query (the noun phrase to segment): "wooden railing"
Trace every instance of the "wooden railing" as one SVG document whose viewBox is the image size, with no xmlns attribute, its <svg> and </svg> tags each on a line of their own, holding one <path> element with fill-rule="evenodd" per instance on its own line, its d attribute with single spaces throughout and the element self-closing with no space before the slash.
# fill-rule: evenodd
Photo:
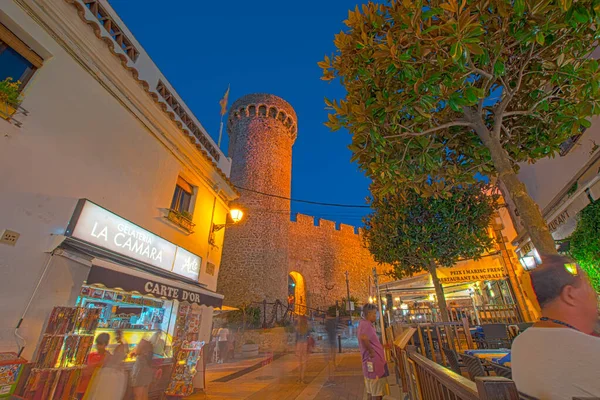
<svg viewBox="0 0 600 400">
<path fill-rule="evenodd" d="M 470 333 L 468 321 L 464 319 L 460 322 L 448 322 L 409 324 L 396 324 L 392 326 L 392 339 L 401 335 L 404 330 L 410 327 L 415 328 L 416 332 L 411 338 L 409 344 L 413 346 L 424 356 L 437 363 L 447 364 L 446 356 L 442 350 L 445 347 L 449 348 L 458 352 L 474 348 L 473 340 Z"/>
<path fill-rule="evenodd" d="M 453 322 L 460 322 L 466 318 L 471 325 L 490 323 L 498 323 L 513 324 L 523 322 L 520 317 L 515 305 L 488 305 L 477 307 L 477 314 L 475 314 L 475 309 L 471 307 L 452 307 L 448 309 L 449 319 Z M 434 323 L 441 322 L 441 316 L 437 308 L 412 308 L 414 309 L 402 310 L 400 318 L 406 323 Z"/>
<path fill-rule="evenodd" d="M 408 392 L 411 400 L 519 400 L 519 394 L 513 381 L 500 377 L 480 377 L 474 382 L 428 359 L 415 351 L 411 346 L 406 350 L 401 350 L 401 361 L 404 365 Z"/>
<path fill-rule="evenodd" d="M 514 324 L 523 322 L 520 317 L 518 312 L 516 306 L 498 305 L 485 305 L 477 308 L 481 324 L 491 323 L 495 323 Z"/>
</svg>

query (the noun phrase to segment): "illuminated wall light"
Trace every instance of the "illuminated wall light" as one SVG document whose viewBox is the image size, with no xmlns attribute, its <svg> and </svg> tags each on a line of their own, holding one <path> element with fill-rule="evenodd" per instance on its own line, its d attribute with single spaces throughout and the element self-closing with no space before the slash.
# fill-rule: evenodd
<svg viewBox="0 0 600 400">
<path fill-rule="evenodd" d="M 400 305 L 400 308 L 403 310 L 408 310 L 408 304 L 404 303 Z"/>
<path fill-rule="evenodd" d="M 400 297 L 395 297 L 395 299 L 393 299 L 397 302 L 400 302 Z"/>
<path fill-rule="evenodd" d="M 230 210 L 230 214 L 231 218 L 234 223 L 237 223 L 243 219 L 244 214 L 242 210 L 233 208 L 235 209 L 233 209 Z"/>
</svg>

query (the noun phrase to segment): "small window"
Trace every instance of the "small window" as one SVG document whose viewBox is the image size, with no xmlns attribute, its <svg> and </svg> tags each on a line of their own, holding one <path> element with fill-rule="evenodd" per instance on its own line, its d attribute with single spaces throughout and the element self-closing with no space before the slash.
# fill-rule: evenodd
<svg viewBox="0 0 600 400">
<path fill-rule="evenodd" d="M 583 128 L 579 130 L 582 132 L 569 138 L 560 145 L 559 155 L 562 157 L 567 155 L 574 147 L 577 143 L 587 128 Z"/>
<path fill-rule="evenodd" d="M 193 187 L 186 181 L 179 176 L 177 182 L 171 205 L 171 209 L 178 212 L 183 213 L 183 212 L 188 213 L 190 212 L 191 201 L 193 193 Z"/>
<path fill-rule="evenodd" d="M 7 78 L 11 78 L 15 81 L 20 81 L 23 88 L 33 75 L 36 70 L 42 66 L 43 59 L 38 55 L 7 28 L 0 23 L 0 81 L 4 81 Z"/>
</svg>

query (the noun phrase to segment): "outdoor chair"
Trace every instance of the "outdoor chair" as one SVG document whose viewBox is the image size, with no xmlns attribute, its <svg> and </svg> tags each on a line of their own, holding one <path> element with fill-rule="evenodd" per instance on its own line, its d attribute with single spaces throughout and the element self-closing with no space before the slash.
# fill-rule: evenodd
<svg viewBox="0 0 600 400">
<path fill-rule="evenodd" d="M 522 400 L 539 400 L 539 399 L 532 396 L 527 395 L 521 392 L 519 392 L 519 399 Z"/>
<path fill-rule="evenodd" d="M 521 333 L 533 325 L 533 323 L 521 323 L 517 324 L 518 328 Z"/>
<path fill-rule="evenodd" d="M 485 340 L 487 347 L 493 349 L 493 348 L 510 347 L 510 340 L 508 336 L 507 328 L 507 324 L 486 324 L 482 326 L 484 333 Z"/>
<path fill-rule="evenodd" d="M 449 366 L 452 371 L 460 375 L 462 375 L 462 371 L 461 367 L 465 366 L 461 364 L 459 360 L 458 355 L 455 351 L 446 347 L 443 347 L 443 351 L 448 361 Z"/>
<path fill-rule="evenodd" d="M 494 363 L 490 363 L 492 369 L 495 373 L 498 376 L 503 377 L 508 379 L 512 379 L 512 372 L 511 368 L 507 367 Z"/>
<path fill-rule="evenodd" d="M 467 368 L 468 373 L 471 380 L 475 380 L 476 377 L 487 376 L 486 371 L 480 359 L 476 357 L 466 354 L 462 354 L 462 358 Z"/>
</svg>

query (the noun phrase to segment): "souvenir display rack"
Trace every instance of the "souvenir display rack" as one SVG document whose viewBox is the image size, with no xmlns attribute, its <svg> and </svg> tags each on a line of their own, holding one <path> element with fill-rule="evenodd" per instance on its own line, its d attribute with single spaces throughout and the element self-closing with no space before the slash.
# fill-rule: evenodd
<svg viewBox="0 0 600 400">
<path fill-rule="evenodd" d="M 100 310 L 91 308 L 75 307 L 55 307 L 51 314 L 34 362 L 24 388 L 23 398 L 27 400 L 68 400 L 73 399 L 80 380 L 87 356 L 93 345 L 94 333 L 98 325 Z"/>
<path fill-rule="evenodd" d="M 196 366 L 205 343 L 194 340 L 198 338 L 200 322 L 200 314 L 193 312 L 192 306 L 188 305 L 180 305 L 178 310 L 173 345 L 174 365 L 170 383 L 165 393 L 169 396 L 184 397 L 193 394 L 193 379 L 196 373 Z"/>
<path fill-rule="evenodd" d="M 0 353 L 0 399 L 9 397 L 13 393 L 22 370 L 23 364 L 27 364 L 27 361 L 16 354 L 11 352 Z"/>
</svg>

